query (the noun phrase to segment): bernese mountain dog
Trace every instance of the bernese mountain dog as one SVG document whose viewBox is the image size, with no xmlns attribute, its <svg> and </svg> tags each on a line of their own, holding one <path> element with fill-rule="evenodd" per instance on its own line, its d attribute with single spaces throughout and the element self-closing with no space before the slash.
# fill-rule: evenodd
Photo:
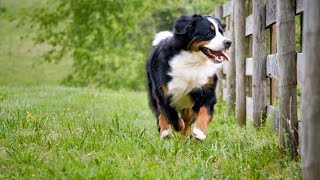
<svg viewBox="0 0 320 180">
<path fill-rule="evenodd" d="M 172 128 L 176 131 L 181 131 L 181 136 L 183 139 L 191 136 L 191 125 L 195 122 L 192 132 L 196 139 L 201 141 L 205 140 L 208 129 L 208 124 L 211 120 L 213 116 L 213 108 L 216 103 L 216 95 L 215 91 L 217 82 L 217 69 L 221 67 L 220 63 L 224 60 L 229 60 L 228 56 L 224 51 L 228 49 L 232 43 L 229 39 L 224 36 L 222 31 L 227 26 L 218 19 L 211 16 L 203 16 L 196 14 L 191 15 L 183 15 L 175 21 L 173 33 L 166 30 L 157 34 L 153 42 L 153 46 L 146 65 L 148 89 L 149 101 L 151 107 L 156 115 L 158 128 L 160 134 L 160 138 L 168 138 L 172 136 Z"/>
</svg>

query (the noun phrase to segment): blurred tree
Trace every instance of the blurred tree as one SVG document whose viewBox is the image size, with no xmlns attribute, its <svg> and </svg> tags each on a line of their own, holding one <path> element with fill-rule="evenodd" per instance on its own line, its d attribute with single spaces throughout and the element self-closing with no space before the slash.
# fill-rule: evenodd
<svg viewBox="0 0 320 180">
<path fill-rule="evenodd" d="M 3 8 L 1 0 L 0 1 L 0 12 L 1 12 L 5 11 L 4 6 Z"/>
<path fill-rule="evenodd" d="M 213 1 L 177 0 L 165 0 L 161 1 L 143 0 L 76 0 L 57 0 L 59 1 L 48 0 L 48 6 L 34 9 L 29 17 L 32 23 L 38 29 L 38 33 L 35 38 L 36 43 L 45 43 L 49 44 L 51 48 L 45 56 L 46 61 L 54 61 L 59 62 L 62 58 L 67 56 L 73 58 L 73 72 L 65 79 L 64 83 L 69 85 L 82 86 L 105 86 L 109 88 L 121 88 L 144 89 L 144 64 L 151 45 L 151 40 L 154 33 L 163 30 L 172 30 L 173 20 L 182 14 L 189 13 L 195 13 L 208 14 L 212 9 L 215 4 Z"/>
</svg>

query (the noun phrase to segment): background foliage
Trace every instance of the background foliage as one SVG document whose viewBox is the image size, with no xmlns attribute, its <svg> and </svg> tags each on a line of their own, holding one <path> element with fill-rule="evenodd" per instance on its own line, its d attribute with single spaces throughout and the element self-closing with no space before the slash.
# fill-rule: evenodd
<svg viewBox="0 0 320 180">
<path fill-rule="evenodd" d="M 59 62 L 65 57 L 71 57 L 73 61 L 73 69 L 65 79 L 64 84 L 75 86 L 84 86 L 105 87 L 117 89 L 122 88 L 128 88 L 138 90 L 144 88 L 145 75 L 144 74 L 144 65 L 151 45 L 151 41 L 154 33 L 163 30 L 171 30 L 174 20 L 182 14 L 189 13 L 194 13 L 207 14 L 211 12 L 213 7 L 218 4 L 223 2 L 223 0 L 210 1 L 182 0 L 165 0 L 161 1 L 143 0 L 119 0 L 115 1 L 111 0 L 57 0 L 59 1 L 48 0 L 49 6 L 42 6 L 32 9 L 29 14 L 28 19 L 38 32 L 34 38 L 36 42 L 40 44 L 44 43 L 48 44 L 50 48 L 45 55 L 45 60 Z"/>
</svg>

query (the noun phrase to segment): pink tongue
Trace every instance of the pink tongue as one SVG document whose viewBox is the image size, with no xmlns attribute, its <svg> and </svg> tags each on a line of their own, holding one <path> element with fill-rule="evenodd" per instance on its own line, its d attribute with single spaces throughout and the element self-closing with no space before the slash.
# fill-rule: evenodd
<svg viewBox="0 0 320 180">
<path fill-rule="evenodd" d="M 223 51 L 221 51 L 222 54 L 228 62 L 230 60 L 230 58 L 227 53 L 226 53 Z"/>
<path fill-rule="evenodd" d="M 212 54 L 216 56 L 216 57 L 220 59 L 220 61 L 225 60 L 229 61 L 230 59 L 230 58 L 226 52 L 222 51 L 213 51 Z"/>
</svg>

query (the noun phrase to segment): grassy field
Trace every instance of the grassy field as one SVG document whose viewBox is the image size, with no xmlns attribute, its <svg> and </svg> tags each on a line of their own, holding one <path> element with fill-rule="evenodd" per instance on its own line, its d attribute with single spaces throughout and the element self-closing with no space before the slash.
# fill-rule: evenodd
<svg viewBox="0 0 320 180">
<path fill-rule="evenodd" d="M 25 26 L 17 26 L 20 18 L 29 7 L 46 3 L 41 0 L 0 0 L 1 5 L 5 8 L 5 12 L 0 13 L 0 149 L 0 179 L 150 179 L 301 179 L 300 160 L 292 161 L 280 153 L 278 143 L 278 134 L 272 131 L 270 120 L 261 130 L 257 131 L 249 124 L 244 128 L 237 128 L 233 117 L 225 115 L 225 105 L 220 102 L 216 108 L 215 117 L 209 127 L 209 133 L 205 142 L 198 142 L 193 139 L 181 140 L 179 134 L 168 140 L 159 140 L 155 119 L 148 106 L 145 92 L 115 91 L 103 89 L 91 89 L 62 87 L 58 85 L 71 69 L 71 61 L 64 61 L 60 64 L 52 64 L 42 63 L 40 55 L 46 50 L 46 46 L 35 46 L 29 37 L 21 39 L 25 35 L 34 33 L 31 27 Z"/>
<path fill-rule="evenodd" d="M 33 34 L 35 33 L 31 27 L 27 25 L 19 25 L 22 17 L 26 15 L 24 12 L 29 10 L 34 5 L 40 6 L 45 2 L 41 0 L 0 0 L 1 5 L 5 10 L 0 13 L 0 85 L 26 85 L 30 86 L 35 85 L 55 85 L 59 84 L 71 69 L 71 61 L 66 60 L 59 64 L 51 63 L 46 63 L 41 59 L 41 55 L 49 48 L 45 45 L 34 45 L 32 38 Z"/>
<path fill-rule="evenodd" d="M 182 141 L 177 133 L 171 140 L 159 140 L 154 117 L 148 107 L 145 92 L 134 92 L 84 89 L 60 87 L 0 87 L 0 178 L 19 179 L 23 178 L 48 179 L 86 179 L 90 178 L 99 179 L 109 178 L 114 179 L 213 179 L 301 179 L 300 162 L 291 162 L 286 156 L 282 156 L 279 150 L 277 134 L 272 131 L 269 123 L 258 132 L 250 125 L 240 129 L 235 126 L 235 120 L 224 113 L 224 104 L 220 103 L 216 108 L 216 113 L 213 121 L 210 125 L 208 137 L 205 142 L 198 142 L 194 139 Z"/>
</svg>

